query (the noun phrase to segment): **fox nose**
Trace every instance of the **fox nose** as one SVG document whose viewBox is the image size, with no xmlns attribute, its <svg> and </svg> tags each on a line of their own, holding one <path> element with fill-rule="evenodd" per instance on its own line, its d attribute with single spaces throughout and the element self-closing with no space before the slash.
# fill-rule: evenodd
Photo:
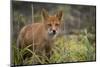
<svg viewBox="0 0 100 67">
<path fill-rule="evenodd" d="M 56 32 L 57 31 L 53 30 L 53 34 L 56 34 Z"/>
</svg>

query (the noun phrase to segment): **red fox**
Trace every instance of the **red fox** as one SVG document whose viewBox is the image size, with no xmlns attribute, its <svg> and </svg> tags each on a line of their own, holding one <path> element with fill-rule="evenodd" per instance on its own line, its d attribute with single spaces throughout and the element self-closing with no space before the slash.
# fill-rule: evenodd
<svg viewBox="0 0 100 67">
<path fill-rule="evenodd" d="M 63 13 L 64 12 L 60 11 L 56 14 L 53 16 L 49 15 L 47 11 L 44 9 L 42 11 L 42 15 L 43 21 L 38 23 L 34 23 L 27 25 L 22 28 L 20 32 L 17 40 L 18 46 L 19 48 L 23 48 L 29 45 L 32 45 L 32 48 L 34 48 L 34 52 L 38 53 L 37 54 L 41 53 L 42 55 L 43 50 L 48 58 L 49 57 L 51 52 L 51 50 L 53 46 L 53 39 L 55 39 L 55 37 L 59 34 L 60 30 L 62 17 Z"/>
</svg>

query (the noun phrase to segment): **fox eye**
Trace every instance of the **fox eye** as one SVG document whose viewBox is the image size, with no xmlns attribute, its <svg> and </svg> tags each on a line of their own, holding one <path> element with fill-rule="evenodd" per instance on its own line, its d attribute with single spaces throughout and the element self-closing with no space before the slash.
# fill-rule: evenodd
<svg viewBox="0 0 100 67">
<path fill-rule="evenodd" d="M 55 26 L 59 26 L 59 24 L 55 24 Z"/>
<path fill-rule="evenodd" d="M 48 24 L 48 26 L 51 26 L 51 24 Z"/>
</svg>

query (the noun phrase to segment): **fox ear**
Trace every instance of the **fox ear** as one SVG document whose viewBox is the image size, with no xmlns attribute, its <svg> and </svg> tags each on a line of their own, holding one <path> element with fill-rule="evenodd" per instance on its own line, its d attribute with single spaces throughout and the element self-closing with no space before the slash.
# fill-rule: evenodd
<svg viewBox="0 0 100 67">
<path fill-rule="evenodd" d="M 56 18 L 57 16 L 59 20 L 61 20 L 63 15 L 63 11 L 59 11 L 56 15 Z"/>
<path fill-rule="evenodd" d="M 47 19 L 49 15 L 48 16 L 48 12 L 44 9 L 42 9 L 42 15 L 43 19 Z"/>
</svg>

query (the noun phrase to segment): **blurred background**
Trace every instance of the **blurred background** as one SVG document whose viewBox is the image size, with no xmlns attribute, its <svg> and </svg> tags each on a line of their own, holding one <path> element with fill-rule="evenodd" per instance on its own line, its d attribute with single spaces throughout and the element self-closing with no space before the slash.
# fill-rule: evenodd
<svg viewBox="0 0 100 67">
<path fill-rule="evenodd" d="M 47 10 L 50 15 L 52 15 L 56 13 L 57 11 L 62 10 L 64 15 L 63 18 L 62 22 L 63 22 L 62 28 L 63 36 L 59 37 L 55 42 L 56 47 L 54 47 L 54 54 L 49 61 L 51 61 L 48 63 L 55 63 L 68 62 L 85 61 L 95 61 L 96 59 L 96 6 L 83 5 L 65 4 L 49 3 L 29 2 L 17 1 L 13 1 L 12 4 L 12 41 L 12 45 L 16 45 L 16 40 L 20 31 L 22 27 L 28 24 L 32 23 L 32 21 L 37 22 L 42 20 L 41 15 L 41 11 L 43 8 Z M 13 61 L 14 64 L 21 64 L 17 61 L 19 61 L 16 55 L 16 52 L 14 51 L 13 55 L 16 61 Z M 27 62 L 27 61 L 31 61 L 29 60 L 27 60 L 26 62 L 25 60 L 26 64 L 32 64 L 31 62 Z M 15 48 L 12 50 L 16 50 Z"/>
<path fill-rule="evenodd" d="M 22 27 L 30 23 L 32 23 L 32 19 L 34 19 L 34 22 L 41 21 L 41 12 L 43 8 L 47 10 L 50 15 L 55 13 L 60 10 L 62 10 L 64 13 L 63 19 L 64 27 L 63 25 L 64 29 L 64 33 L 68 34 L 71 33 L 75 33 L 76 29 L 77 30 L 87 29 L 88 32 L 95 34 L 96 32 L 95 33 L 96 29 L 95 31 L 96 25 L 96 8 L 95 6 L 77 5 L 72 5 L 68 4 L 70 5 L 62 4 L 54 4 L 46 3 L 30 2 L 21 2 L 13 1 L 12 6 L 13 4 L 12 8 L 13 12 L 12 16 L 13 15 L 12 17 L 14 30 L 12 31 L 14 31 L 13 34 L 15 37 L 19 34 L 18 33 Z M 33 9 L 33 17 L 32 14 L 32 7 Z"/>
</svg>

